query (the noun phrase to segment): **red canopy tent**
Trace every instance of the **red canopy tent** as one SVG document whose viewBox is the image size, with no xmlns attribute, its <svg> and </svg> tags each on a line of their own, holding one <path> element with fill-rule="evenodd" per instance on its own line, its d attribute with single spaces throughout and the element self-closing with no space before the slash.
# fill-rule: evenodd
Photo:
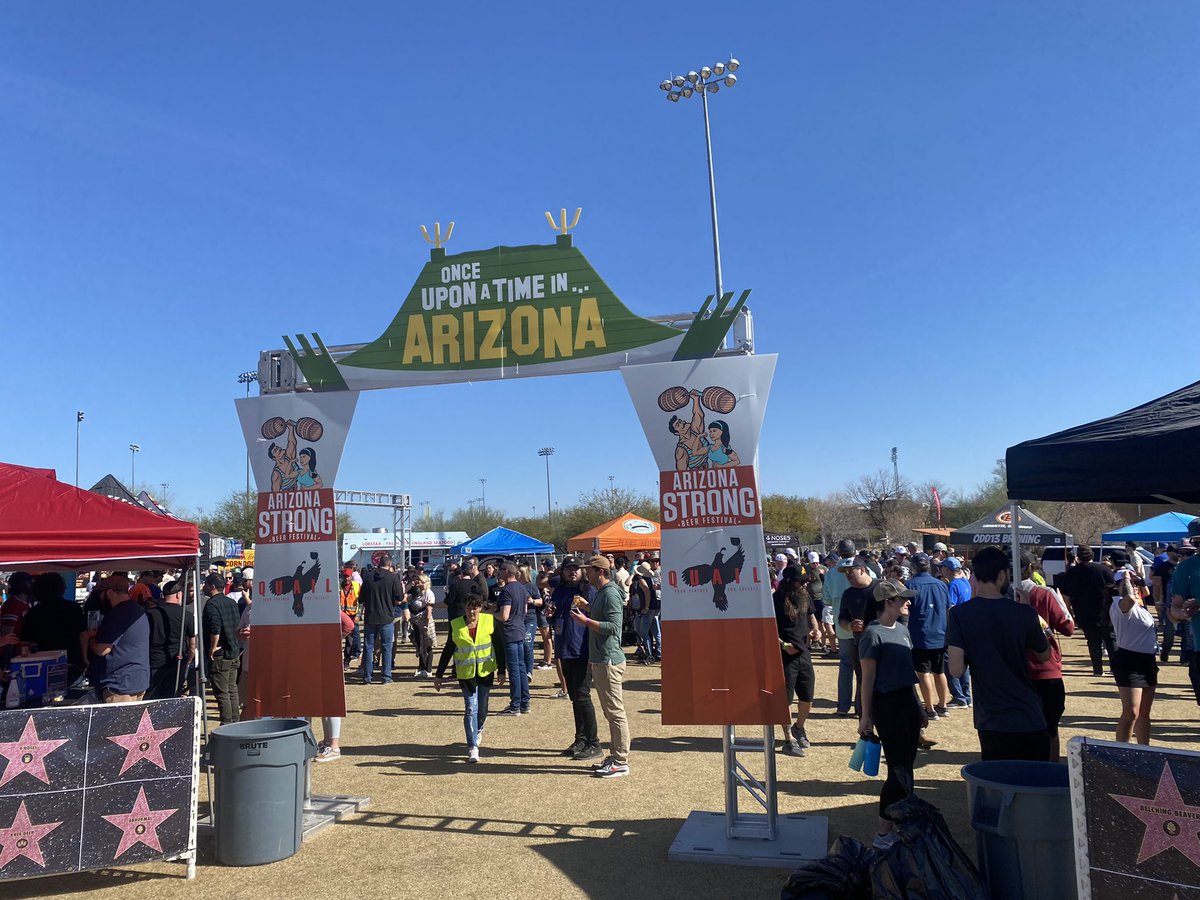
<svg viewBox="0 0 1200 900">
<path fill-rule="evenodd" d="M 56 481 L 54 471 L 0 463 L 0 569 L 10 571 L 21 566 L 43 570 L 133 569 L 186 567 L 194 563 L 200 552 L 197 526 L 160 515 Z"/>
</svg>

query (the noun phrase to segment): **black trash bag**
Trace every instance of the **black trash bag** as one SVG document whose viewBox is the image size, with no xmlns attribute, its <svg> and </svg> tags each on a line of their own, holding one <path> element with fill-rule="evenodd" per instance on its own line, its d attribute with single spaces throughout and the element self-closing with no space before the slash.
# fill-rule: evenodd
<svg viewBox="0 0 1200 900">
<path fill-rule="evenodd" d="M 841 836 L 835 842 L 826 857 L 810 862 L 794 871 L 781 892 L 781 900 L 870 900 L 868 874 L 878 855 L 877 851 L 850 837 Z"/>
<path fill-rule="evenodd" d="M 908 797 L 889 806 L 886 811 L 895 824 L 899 840 L 874 863 L 870 873 L 871 896 L 877 900 L 987 900 L 988 894 L 986 884 L 975 865 L 952 836 L 944 819 L 937 808 L 912 793 L 911 773 L 899 773 L 909 792 Z"/>
</svg>

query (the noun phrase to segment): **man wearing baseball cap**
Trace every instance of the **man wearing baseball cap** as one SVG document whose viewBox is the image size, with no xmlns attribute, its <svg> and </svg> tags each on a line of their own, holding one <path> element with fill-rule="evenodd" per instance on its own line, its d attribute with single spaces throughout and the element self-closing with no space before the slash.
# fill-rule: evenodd
<svg viewBox="0 0 1200 900">
<path fill-rule="evenodd" d="M 917 552 L 910 561 L 914 573 L 907 586 L 915 592 L 911 602 L 907 626 L 912 640 L 914 668 L 918 678 L 919 691 L 924 703 L 927 717 L 931 720 L 947 716 L 947 704 L 950 698 L 944 670 L 946 639 L 945 631 L 950 599 L 947 585 L 930 573 L 930 556 Z"/>
<path fill-rule="evenodd" d="M 149 663 L 151 676 L 146 699 L 166 699 L 180 696 L 189 665 L 194 661 L 196 641 L 195 627 L 192 617 L 186 614 L 183 605 L 184 583 L 172 580 L 163 587 L 161 602 L 147 610 L 150 627 Z"/>
<path fill-rule="evenodd" d="M 963 569 L 961 562 L 956 557 L 946 556 L 937 566 L 935 574 L 946 584 L 949 594 L 949 610 L 971 599 L 970 581 Z M 955 677 L 950 671 L 948 650 L 943 665 L 949 690 L 952 698 L 947 707 L 951 709 L 964 709 L 971 707 L 970 669 L 969 665 L 960 677 Z"/>
<path fill-rule="evenodd" d="M 589 667 L 603 713 L 610 726 L 610 755 L 608 760 L 595 768 L 595 775 L 602 778 L 622 777 L 630 773 L 628 761 L 630 735 L 623 700 L 623 681 L 626 667 L 625 656 L 620 644 L 623 619 L 623 605 L 620 593 L 612 579 L 612 566 L 607 557 L 597 554 L 587 560 L 585 571 L 588 581 L 597 591 L 588 613 L 577 607 L 572 608 L 570 614 L 573 619 L 589 629 L 588 649 Z"/>
<path fill-rule="evenodd" d="M 788 563 L 788 558 L 784 553 L 780 552 L 775 554 L 772 558 L 771 579 L 772 589 L 776 588 L 779 582 L 782 578 L 782 574 Z"/>
<path fill-rule="evenodd" d="M 92 665 L 89 675 L 104 703 L 136 702 L 142 699 L 150 684 L 149 649 L 150 627 L 144 609 L 130 598 L 131 581 L 125 576 L 115 574 L 107 577 L 101 584 L 102 591 L 111 608 L 104 617 L 97 631 L 90 636 L 88 647 Z"/>
<path fill-rule="evenodd" d="M 840 614 L 844 591 L 850 586 L 845 570 L 854 560 L 856 549 L 854 542 L 843 538 L 837 545 L 837 555 L 840 561 L 827 571 L 823 591 L 824 601 L 836 622 L 835 633 L 838 642 L 839 664 L 838 686 L 836 706 L 838 715 L 848 716 L 854 699 L 854 685 L 858 663 L 855 648 L 849 645 L 853 643 L 854 635 L 841 624 Z M 823 611 L 822 616 L 829 615 Z"/>
<path fill-rule="evenodd" d="M 554 629 L 555 655 L 567 696 L 571 699 L 575 730 L 574 741 L 563 751 L 563 755 L 579 760 L 594 759 L 603 755 L 599 742 L 596 715 L 591 696 L 592 678 L 588 663 L 589 632 L 586 626 L 570 615 L 578 596 L 585 605 L 590 605 L 595 596 L 595 590 L 581 575 L 582 570 L 579 562 L 573 555 L 565 557 L 560 568 L 561 578 L 550 599 L 552 610 L 550 617 Z"/>
</svg>

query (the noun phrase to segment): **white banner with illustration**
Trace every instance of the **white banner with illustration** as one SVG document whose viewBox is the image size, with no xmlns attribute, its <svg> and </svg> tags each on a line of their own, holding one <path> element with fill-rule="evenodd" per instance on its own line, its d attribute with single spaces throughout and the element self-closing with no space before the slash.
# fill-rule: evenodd
<svg viewBox="0 0 1200 900">
<path fill-rule="evenodd" d="M 660 471 L 663 644 L 672 648 L 664 657 L 662 684 L 664 724 L 744 725 L 786 723 L 788 714 L 763 536 L 761 502 L 756 469 L 758 442 L 777 356 L 727 357 L 629 367 L 621 370 Z"/>
<path fill-rule="evenodd" d="M 333 486 L 357 400 L 357 392 L 345 392 L 276 394 L 236 401 L 257 485 L 255 582 L 246 665 L 247 705 L 251 715 L 261 716 L 344 716 L 345 706 L 341 645 L 336 520 Z"/>
</svg>

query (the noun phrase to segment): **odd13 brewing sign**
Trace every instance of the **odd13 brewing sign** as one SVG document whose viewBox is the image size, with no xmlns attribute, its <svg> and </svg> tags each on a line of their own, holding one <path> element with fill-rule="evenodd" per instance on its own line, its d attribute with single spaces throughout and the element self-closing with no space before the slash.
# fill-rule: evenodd
<svg viewBox="0 0 1200 900">
<path fill-rule="evenodd" d="M 343 716 L 345 712 L 340 630 L 339 565 L 333 485 L 358 396 L 356 392 L 281 394 L 236 401 L 259 490 L 256 517 L 255 583 L 247 654 L 243 661 L 248 714 L 256 716 Z"/>
<path fill-rule="evenodd" d="M 765 552 L 756 465 L 758 440 L 777 356 L 733 357 L 630 367 L 621 370 L 660 469 L 663 643 L 672 649 L 664 658 L 662 686 L 664 724 L 750 725 L 787 723 L 788 711 Z"/>
</svg>

